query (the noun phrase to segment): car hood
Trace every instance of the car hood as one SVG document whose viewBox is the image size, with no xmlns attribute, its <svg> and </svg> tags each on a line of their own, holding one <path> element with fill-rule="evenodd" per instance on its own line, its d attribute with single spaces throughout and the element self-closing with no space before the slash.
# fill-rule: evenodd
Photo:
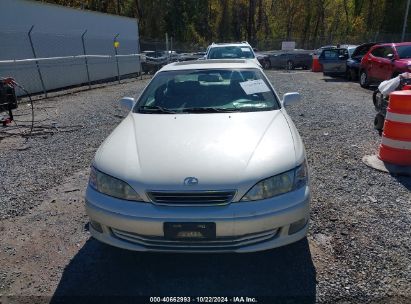
<svg viewBox="0 0 411 304">
<path fill-rule="evenodd" d="M 243 184 L 247 188 L 263 178 L 269 177 L 293 168 L 304 160 L 304 153 L 300 139 L 291 121 L 283 109 L 272 111 L 241 113 L 188 114 L 148 114 L 130 113 L 105 141 L 97 152 L 93 165 L 101 171 L 128 182 L 133 188 L 143 190 L 147 189 L 166 190 L 236 189 Z M 183 182 L 186 177 L 196 177 L 199 181 L 198 185 L 192 186 L 188 189 L 184 188 Z"/>
</svg>

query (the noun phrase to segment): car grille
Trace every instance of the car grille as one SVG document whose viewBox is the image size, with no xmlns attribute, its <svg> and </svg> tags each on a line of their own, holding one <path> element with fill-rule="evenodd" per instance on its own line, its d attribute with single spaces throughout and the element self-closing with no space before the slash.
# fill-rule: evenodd
<svg viewBox="0 0 411 304">
<path fill-rule="evenodd" d="M 112 235 L 118 239 L 139 245 L 151 250 L 166 251 L 218 251 L 231 250 L 245 246 L 252 245 L 273 239 L 277 236 L 279 229 L 277 228 L 272 230 L 239 236 L 219 237 L 213 240 L 198 240 L 188 241 L 168 240 L 163 237 L 153 236 L 145 236 L 112 228 L 111 227 Z"/>
<path fill-rule="evenodd" d="M 207 205 L 222 205 L 230 203 L 233 198 L 235 194 L 235 191 L 226 191 L 186 192 L 171 192 L 155 191 L 151 191 L 147 193 L 151 201 L 156 204 L 175 205 L 198 205 L 202 206 Z"/>
</svg>

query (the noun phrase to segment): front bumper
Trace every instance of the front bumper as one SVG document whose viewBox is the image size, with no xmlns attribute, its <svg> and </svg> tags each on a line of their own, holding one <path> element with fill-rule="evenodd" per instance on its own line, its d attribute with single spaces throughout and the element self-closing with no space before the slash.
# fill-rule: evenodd
<svg viewBox="0 0 411 304">
<path fill-rule="evenodd" d="M 160 206 L 149 203 L 144 203 L 120 200 L 100 193 L 89 187 L 86 192 L 86 210 L 92 223 L 97 223 L 101 226 L 97 230 L 90 224 L 90 230 L 93 237 L 102 242 L 121 248 L 138 251 L 185 252 L 251 252 L 265 250 L 293 243 L 305 237 L 308 229 L 310 193 L 308 186 L 289 193 L 265 200 L 250 202 L 233 203 L 223 206 L 209 206 L 205 207 L 195 206 Z M 216 222 L 216 239 L 211 241 L 174 241 L 164 239 L 163 222 Z M 290 225 L 300 222 L 300 226 L 294 233 L 289 233 Z"/>
</svg>

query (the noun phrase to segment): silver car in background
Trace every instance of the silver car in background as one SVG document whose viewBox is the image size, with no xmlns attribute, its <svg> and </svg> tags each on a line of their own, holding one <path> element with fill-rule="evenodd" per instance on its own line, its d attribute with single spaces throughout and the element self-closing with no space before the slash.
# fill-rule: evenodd
<svg viewBox="0 0 411 304">
<path fill-rule="evenodd" d="M 262 66 L 257 57 L 252 47 L 246 40 L 242 42 L 228 43 L 213 43 L 208 46 L 204 59 L 208 59 L 215 60 L 220 59 L 224 60 L 231 59 L 242 59 L 248 61 L 254 62 L 258 66 L 262 67 Z"/>
<path fill-rule="evenodd" d="M 139 251 L 192 252 L 252 252 L 274 248 L 295 242 L 305 237 L 308 230 L 310 194 L 308 171 L 304 146 L 295 126 L 283 107 L 298 101 L 300 97 L 298 93 L 286 93 L 281 100 L 276 93 L 261 68 L 246 60 L 205 60 L 173 63 L 162 68 L 152 79 L 137 101 L 132 98 L 122 98 L 121 103 L 131 111 L 99 148 L 93 161 L 89 183 L 86 193 L 86 209 L 90 219 L 90 230 L 93 237 L 105 243 L 122 248 Z"/>
<path fill-rule="evenodd" d="M 307 69 L 311 68 L 312 64 L 312 51 L 301 50 L 301 51 L 295 50 L 297 51 L 282 51 L 273 53 L 269 53 L 268 56 L 271 68 L 280 68 L 290 70 L 297 68 Z"/>
</svg>

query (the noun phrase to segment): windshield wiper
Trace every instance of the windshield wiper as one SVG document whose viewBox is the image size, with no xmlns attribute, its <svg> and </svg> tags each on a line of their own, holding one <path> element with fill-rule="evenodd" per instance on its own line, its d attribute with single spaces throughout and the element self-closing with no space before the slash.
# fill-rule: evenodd
<svg viewBox="0 0 411 304">
<path fill-rule="evenodd" d="M 246 106 L 240 106 L 242 107 L 238 107 L 235 109 L 239 112 L 251 112 L 266 111 L 270 111 L 274 109 L 273 107 L 264 107 Z"/>
<path fill-rule="evenodd" d="M 141 112 L 148 113 L 154 112 L 159 113 L 164 113 L 168 114 L 173 113 L 178 113 L 175 111 L 170 109 L 164 108 L 160 106 L 141 106 L 138 108 L 138 112 L 143 113 Z"/>
<path fill-rule="evenodd" d="M 225 108 L 207 107 L 196 107 L 194 108 L 186 108 L 182 109 L 182 112 L 187 113 L 221 113 L 234 112 L 239 111 L 235 108 Z"/>
</svg>

